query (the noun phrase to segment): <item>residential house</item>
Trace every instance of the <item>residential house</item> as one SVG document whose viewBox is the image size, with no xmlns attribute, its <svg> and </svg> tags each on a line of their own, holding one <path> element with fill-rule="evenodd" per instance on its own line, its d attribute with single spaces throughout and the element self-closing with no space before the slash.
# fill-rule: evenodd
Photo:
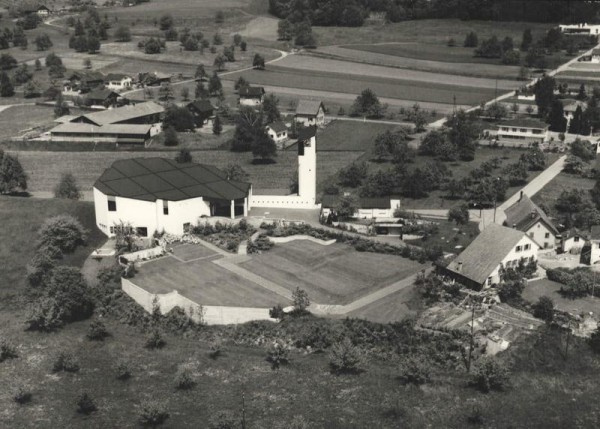
<svg viewBox="0 0 600 429">
<path fill-rule="evenodd" d="M 239 89 L 239 104 L 246 106 L 261 106 L 264 99 L 265 91 L 263 87 L 244 86 Z"/>
<path fill-rule="evenodd" d="M 268 136 L 275 142 L 278 148 L 282 147 L 284 142 L 288 140 L 289 136 L 288 135 L 288 129 L 286 125 L 281 121 L 277 121 L 267 125 L 265 128 Z"/>
<path fill-rule="evenodd" d="M 576 228 L 572 228 L 562 234 L 561 243 L 561 251 L 564 253 L 580 253 L 583 248 L 586 244 L 588 240 L 588 233 L 580 230 Z"/>
<path fill-rule="evenodd" d="M 490 224 L 475 238 L 471 244 L 446 267 L 440 267 L 442 273 L 467 287 L 478 290 L 500 283 L 502 270 L 517 267 L 522 260 L 527 264 L 537 260 L 538 244 L 523 231 L 495 224 Z"/>
<path fill-rule="evenodd" d="M 172 75 L 170 74 L 156 72 L 150 73 L 145 72 L 138 75 L 138 82 L 144 86 L 160 86 L 164 84 L 170 83 L 172 79 Z"/>
<path fill-rule="evenodd" d="M 76 95 L 88 92 L 104 84 L 104 76 L 102 73 L 95 71 L 75 71 L 68 76 L 63 83 L 63 92 L 67 95 Z"/>
<path fill-rule="evenodd" d="M 549 136 L 548 131 L 549 125 L 534 119 L 514 119 L 498 124 L 497 137 L 499 141 L 506 143 L 543 143 L 547 141 Z"/>
<path fill-rule="evenodd" d="M 526 195 L 522 191 L 519 200 L 505 211 L 506 218 L 504 225 L 524 232 L 539 245 L 542 249 L 552 249 L 556 247 L 557 239 L 560 236 L 559 232 L 552 222 L 543 210 L 538 206 Z"/>
<path fill-rule="evenodd" d="M 590 25 L 586 23 L 578 23 L 580 24 L 559 25 L 561 32 L 566 35 L 596 35 L 596 36 L 600 35 L 600 25 L 594 24 Z"/>
<path fill-rule="evenodd" d="M 44 18 L 50 15 L 51 11 L 48 7 L 42 4 L 43 5 L 35 6 L 31 6 L 27 7 L 22 10 L 23 15 L 28 15 L 37 14 L 40 18 Z"/>
<path fill-rule="evenodd" d="M 153 102 L 135 104 L 66 118 L 61 124 L 49 131 L 51 140 L 62 141 L 101 142 L 136 144 L 143 144 L 152 136 L 161 131 L 161 122 L 164 108 Z"/>
<path fill-rule="evenodd" d="M 590 256 L 589 260 L 589 264 L 592 265 L 600 262 L 600 225 L 595 225 L 591 227 L 589 236 Z"/>
<path fill-rule="evenodd" d="M 213 166 L 193 163 L 178 163 L 171 159 L 163 158 L 135 158 L 115 161 L 96 181 L 93 187 L 96 221 L 98 228 L 108 236 L 114 236 L 117 228 L 122 224 L 133 228 L 140 237 L 150 237 L 156 232 L 163 232 L 180 235 L 196 225 L 200 216 L 226 215 L 232 218 L 237 214 L 247 215 L 249 196 L 252 187 L 249 183 L 227 180 L 227 174 Z"/>
<path fill-rule="evenodd" d="M 133 85 L 133 78 L 127 74 L 119 73 L 110 73 L 105 76 L 104 83 L 107 88 L 111 90 L 118 91 L 122 91 L 131 89 Z"/>
<path fill-rule="evenodd" d="M 205 126 L 212 126 L 212 122 L 215 116 L 214 113 L 214 107 L 209 100 L 205 99 L 199 99 L 191 102 L 186 105 L 186 107 L 194 117 L 195 124 L 197 128 L 201 128 Z"/>
<path fill-rule="evenodd" d="M 294 118 L 295 122 L 301 123 L 305 126 L 323 126 L 325 122 L 325 111 L 323 103 L 321 101 L 309 100 L 299 100 Z"/>
<path fill-rule="evenodd" d="M 359 219 L 389 219 L 394 218 L 394 214 L 395 210 L 400 208 L 401 202 L 399 198 L 394 196 L 386 196 L 384 197 L 366 198 L 360 197 L 356 202 L 356 210 L 352 217 Z M 335 212 L 339 202 L 340 196 L 338 195 L 325 194 L 322 198 L 321 207 L 321 216 L 328 218 L 330 214 L 337 217 Z"/>
<path fill-rule="evenodd" d="M 105 107 L 103 108 L 113 107 L 117 105 L 119 100 L 123 99 L 119 94 L 109 89 L 105 88 L 96 88 L 85 95 L 85 101 L 87 105 L 94 107 Z"/>
</svg>

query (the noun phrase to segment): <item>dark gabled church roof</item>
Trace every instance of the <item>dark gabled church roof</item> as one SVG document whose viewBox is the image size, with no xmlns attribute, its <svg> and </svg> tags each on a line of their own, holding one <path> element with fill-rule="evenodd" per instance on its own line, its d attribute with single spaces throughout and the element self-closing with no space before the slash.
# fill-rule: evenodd
<svg viewBox="0 0 600 429">
<path fill-rule="evenodd" d="M 251 185 L 248 183 L 229 180 L 224 172 L 213 166 L 193 163 L 186 163 L 180 164 L 171 159 L 157 158 L 136 158 L 115 161 L 110 168 L 106 169 L 94 185 L 98 190 L 107 195 L 147 201 L 153 201 L 160 199 L 171 201 L 177 201 L 200 197 L 219 200 L 232 200 L 246 198 Z"/>
</svg>

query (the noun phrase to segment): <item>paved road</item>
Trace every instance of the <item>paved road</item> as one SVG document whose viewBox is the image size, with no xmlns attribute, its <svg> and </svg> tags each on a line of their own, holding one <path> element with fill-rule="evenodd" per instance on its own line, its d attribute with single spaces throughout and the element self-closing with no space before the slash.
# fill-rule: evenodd
<svg viewBox="0 0 600 429">
<path fill-rule="evenodd" d="M 414 127 L 414 124 L 410 122 L 400 121 L 378 120 L 364 118 L 336 116 L 325 116 L 325 119 L 331 121 L 335 120 L 344 121 L 358 122 L 369 123 L 384 124 L 401 126 Z"/>
</svg>

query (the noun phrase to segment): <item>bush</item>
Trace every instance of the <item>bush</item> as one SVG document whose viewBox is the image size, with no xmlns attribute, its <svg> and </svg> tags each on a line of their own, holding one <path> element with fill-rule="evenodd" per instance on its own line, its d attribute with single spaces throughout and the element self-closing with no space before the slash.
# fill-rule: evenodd
<svg viewBox="0 0 600 429">
<path fill-rule="evenodd" d="M 84 244 L 86 239 L 86 231 L 78 220 L 71 215 L 63 214 L 48 219 L 43 223 L 38 232 L 39 237 L 38 244 L 41 246 L 54 246 L 58 248 L 63 252 L 72 252 L 80 245 Z"/>
<path fill-rule="evenodd" d="M 77 402 L 77 412 L 83 414 L 88 415 L 96 411 L 97 411 L 97 407 L 95 403 L 91 397 L 86 391 L 78 397 Z"/>
<path fill-rule="evenodd" d="M 401 361 L 400 366 L 400 371 L 399 379 L 404 384 L 412 384 L 419 385 L 427 383 L 431 381 L 431 365 L 425 357 L 426 356 L 411 356 Z"/>
<path fill-rule="evenodd" d="M 149 427 L 155 427 L 164 423 L 170 416 L 163 404 L 153 400 L 147 400 L 140 403 L 139 417 L 139 421 L 142 426 Z"/>
<path fill-rule="evenodd" d="M 268 350 L 266 359 L 271 365 L 273 370 L 279 369 L 281 365 L 287 365 L 289 362 L 289 350 L 284 343 L 280 341 L 276 341 Z"/>
<path fill-rule="evenodd" d="M 263 233 L 259 235 L 255 241 L 248 240 L 247 245 L 247 254 L 259 253 L 270 250 L 275 244 L 270 240 L 266 234 Z"/>
<path fill-rule="evenodd" d="M 103 322 L 99 320 L 95 320 L 91 322 L 89 327 L 88 332 L 85 336 L 90 340 L 97 341 L 101 341 L 110 335 L 107 330 Z"/>
<path fill-rule="evenodd" d="M 490 357 L 484 357 L 478 364 L 472 377 L 471 383 L 482 392 L 487 393 L 493 390 L 503 390 L 509 385 L 509 370 L 502 362 Z"/>
<path fill-rule="evenodd" d="M 40 297 L 30 304 L 27 317 L 25 321 L 28 330 L 42 331 L 49 332 L 61 327 L 64 323 L 63 318 L 64 317 L 62 308 L 57 303 L 56 299 Z"/>
<path fill-rule="evenodd" d="M 77 200 L 81 199 L 81 194 L 78 187 L 75 179 L 73 175 L 69 173 L 62 175 L 62 176 L 60 181 L 55 188 L 54 191 L 55 198 L 59 198 Z"/>
<path fill-rule="evenodd" d="M 131 367 L 129 363 L 124 361 L 123 361 L 116 363 L 115 370 L 116 378 L 119 380 L 123 381 L 128 380 L 130 377 L 131 379 L 132 371 Z"/>
<path fill-rule="evenodd" d="M 340 374 L 348 374 L 361 372 L 361 366 L 363 362 L 363 357 L 361 352 L 352 342 L 349 338 L 344 338 L 343 340 L 333 345 L 331 349 L 330 358 L 330 367 L 333 373 Z"/>
<path fill-rule="evenodd" d="M 239 421 L 235 417 L 233 413 L 229 411 L 219 411 L 210 419 L 209 424 L 209 429 L 237 429 L 239 426 Z"/>
<path fill-rule="evenodd" d="M 224 349 L 222 340 L 218 339 L 215 339 L 210 343 L 209 348 L 209 357 L 214 360 L 223 355 L 225 351 Z"/>
<path fill-rule="evenodd" d="M 50 272 L 55 268 L 55 258 L 51 257 L 55 255 L 54 250 L 58 250 L 58 251 L 62 257 L 62 254 L 59 249 L 54 246 L 45 246 L 39 249 L 27 266 L 27 277 L 29 285 L 33 287 L 37 287 L 44 286 L 49 279 Z M 45 251 L 42 249 L 48 249 L 51 251 Z"/>
<path fill-rule="evenodd" d="M 533 313 L 535 317 L 539 318 L 548 322 L 552 321 L 554 317 L 554 305 L 553 300 L 546 296 L 541 296 L 538 301 L 533 307 L 534 312 Z"/>
<path fill-rule="evenodd" d="M 148 336 L 145 343 L 145 347 L 152 350 L 154 349 L 158 349 L 163 348 L 166 344 L 159 331 L 155 329 Z"/>
<path fill-rule="evenodd" d="M 13 399 L 16 403 L 20 404 L 24 404 L 30 402 L 32 398 L 32 394 L 30 388 L 26 386 L 19 386 L 13 395 Z"/>
<path fill-rule="evenodd" d="M 269 310 L 269 316 L 274 319 L 277 319 L 282 320 L 285 314 L 281 305 L 276 305 Z"/>
<path fill-rule="evenodd" d="M 306 291 L 297 287 L 295 291 L 293 292 L 292 297 L 293 304 L 294 308 L 294 312 L 299 313 L 305 313 L 310 305 L 310 300 Z"/>
<path fill-rule="evenodd" d="M 0 339 L 0 362 L 3 362 L 8 359 L 12 359 L 18 357 L 18 355 L 14 346 L 6 340 L 2 339 L 1 341 Z"/>
<path fill-rule="evenodd" d="M 176 389 L 183 390 L 187 390 L 193 388 L 196 383 L 190 370 L 185 368 L 180 368 L 177 372 L 175 376 L 175 385 Z"/>
<path fill-rule="evenodd" d="M 79 364 L 72 354 L 64 352 L 61 352 L 56 358 L 53 364 L 52 371 L 56 373 L 61 371 L 70 372 L 77 372 L 80 368 Z"/>
</svg>

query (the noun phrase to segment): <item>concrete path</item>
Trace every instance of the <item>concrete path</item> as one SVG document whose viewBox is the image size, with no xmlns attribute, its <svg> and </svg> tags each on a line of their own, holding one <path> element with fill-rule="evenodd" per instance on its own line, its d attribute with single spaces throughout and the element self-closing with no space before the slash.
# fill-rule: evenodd
<svg viewBox="0 0 600 429">
<path fill-rule="evenodd" d="M 342 121 L 358 122 L 367 123 L 383 124 L 401 126 L 405 126 L 413 128 L 414 124 L 410 122 L 402 121 L 378 120 L 363 118 L 354 117 L 333 116 L 325 116 L 325 119 L 331 121 L 337 120 Z"/>
</svg>

